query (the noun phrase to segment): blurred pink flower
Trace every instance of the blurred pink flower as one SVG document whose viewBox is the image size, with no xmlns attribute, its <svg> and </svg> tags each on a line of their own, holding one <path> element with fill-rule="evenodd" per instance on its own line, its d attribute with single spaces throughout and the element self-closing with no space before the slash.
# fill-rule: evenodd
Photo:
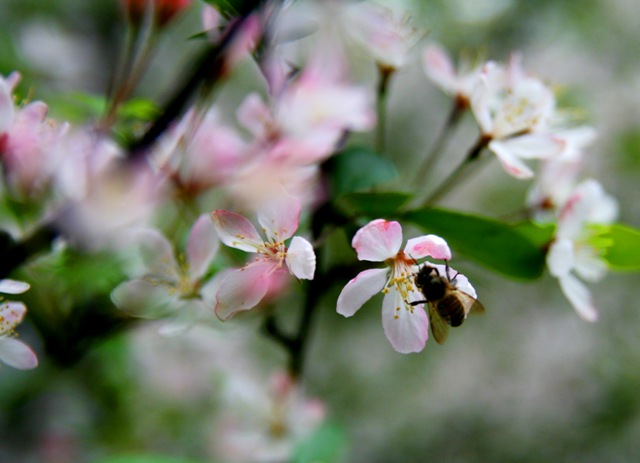
<svg viewBox="0 0 640 463">
<path fill-rule="evenodd" d="M 547 265 L 551 274 L 558 279 L 563 292 L 579 315 L 587 321 L 597 321 L 598 314 L 587 286 L 580 279 L 592 282 L 602 279 L 606 273 L 607 267 L 602 255 L 604 251 L 602 242 L 598 240 L 592 225 L 606 225 L 614 221 L 618 211 L 616 200 L 605 192 L 600 184 L 591 178 L 580 183 L 566 202 L 559 215 L 555 238 L 550 247 L 547 256 Z"/>
<path fill-rule="evenodd" d="M 6 301 L 0 299 L 0 361 L 12 367 L 19 369 L 33 369 L 39 364 L 36 356 L 29 346 L 15 338 L 15 334 L 14 329 L 23 319 L 27 311 L 26 307 L 22 302 Z M 19 294 L 28 290 L 30 285 L 24 282 L 13 280 L 5 279 L 0 281 L 0 293 L 11 294 Z"/>
<path fill-rule="evenodd" d="M 360 261 L 384 262 L 387 268 L 372 269 L 361 272 L 344 287 L 337 300 L 337 312 L 348 318 L 359 310 L 364 303 L 379 292 L 383 292 L 382 320 L 385 334 L 395 350 L 401 353 L 419 352 L 423 349 L 428 337 L 428 319 L 422 304 L 410 305 L 413 301 L 424 300 L 424 295 L 415 287 L 414 276 L 418 269 L 416 260 L 429 256 L 437 259 L 448 260 L 452 257 L 447 243 L 440 237 L 435 235 L 427 235 L 408 240 L 405 248 L 401 251 L 402 239 L 402 228 L 398 222 L 377 219 L 359 229 L 352 241 L 352 245 L 356 250 Z"/>
<path fill-rule="evenodd" d="M 15 104 L 12 93 L 21 76 L 15 72 L 6 78 L 0 77 L 0 159 L 2 163 L 4 175 L 12 193 L 20 199 L 32 198 L 42 193 L 49 184 L 57 161 L 53 148 L 60 136 L 66 129 L 65 125 L 57 126 L 51 121 L 46 119 L 47 109 L 46 104 L 40 101 L 35 101 L 18 108 Z"/>
<path fill-rule="evenodd" d="M 156 229 L 141 230 L 134 233 L 131 243 L 138 249 L 141 259 L 141 268 L 133 269 L 134 278 L 120 284 L 111 294 L 112 300 L 119 308 L 142 318 L 167 318 L 171 320 L 160 329 L 162 334 L 175 334 L 183 332 L 202 316 L 214 302 L 214 280 L 204 281 L 206 273 L 219 248 L 219 240 L 209 217 L 203 213 L 191 228 L 186 246 L 185 259 L 176 259 L 173 247 L 169 241 Z"/>
<path fill-rule="evenodd" d="M 272 285 L 274 277 L 279 279 L 278 274 L 284 272 L 285 268 L 295 277 L 301 279 L 313 279 L 315 271 L 315 256 L 312 245 L 305 239 L 298 236 L 293 237 L 289 245 L 285 245 L 285 240 L 293 236 L 298 227 L 301 209 L 299 199 L 283 196 L 280 201 L 274 201 L 265 205 L 258 213 L 258 221 L 267 237 L 266 242 L 251 223 L 244 216 L 224 210 L 217 210 L 212 213 L 211 217 L 221 241 L 228 246 L 248 252 L 257 254 L 255 260 L 239 269 L 229 271 L 220 282 L 216 295 L 215 313 L 222 320 L 227 320 L 238 312 L 251 309 L 263 299 Z"/>
<path fill-rule="evenodd" d="M 456 99 L 459 106 L 465 108 L 469 106 L 471 98 L 475 88 L 480 82 L 480 66 L 472 66 L 468 63 L 462 62 L 457 72 L 452 60 L 445 50 L 434 42 L 426 47 L 423 53 L 423 64 L 424 70 L 429 79 L 446 94 Z"/>
<path fill-rule="evenodd" d="M 283 461 L 291 461 L 297 445 L 314 432 L 323 422 L 326 414 L 326 406 L 321 400 L 306 397 L 301 387 L 288 373 L 275 373 L 267 385 L 254 379 L 236 375 L 230 377 L 223 391 L 229 411 L 224 409 L 216 431 L 214 455 L 224 461 L 243 463 L 253 462 L 257 463 Z"/>
</svg>

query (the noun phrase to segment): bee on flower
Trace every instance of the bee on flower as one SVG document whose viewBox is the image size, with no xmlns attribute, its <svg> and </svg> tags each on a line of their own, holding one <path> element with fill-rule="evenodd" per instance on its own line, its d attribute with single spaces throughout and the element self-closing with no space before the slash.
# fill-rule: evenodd
<svg viewBox="0 0 640 463">
<path fill-rule="evenodd" d="M 354 236 L 352 243 L 360 260 L 385 263 L 386 267 L 366 270 L 360 273 L 344 287 L 337 301 L 337 312 L 346 317 L 354 315 L 364 303 L 379 292 L 384 294 L 382 309 L 382 321 L 385 334 L 395 350 L 401 353 L 421 352 L 428 338 L 429 322 L 424 306 L 424 295 L 415 284 L 415 275 L 420 271 L 416 260 L 428 257 L 448 261 L 451 257 L 451 251 L 443 238 L 435 235 L 426 235 L 408 240 L 405 248 L 401 249 L 403 239 L 401 226 L 398 222 L 377 219 L 362 227 Z"/>
</svg>

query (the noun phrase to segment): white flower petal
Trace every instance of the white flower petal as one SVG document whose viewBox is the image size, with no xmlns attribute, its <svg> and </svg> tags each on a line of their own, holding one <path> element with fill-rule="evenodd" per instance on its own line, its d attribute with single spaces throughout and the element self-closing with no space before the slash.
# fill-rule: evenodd
<svg viewBox="0 0 640 463">
<path fill-rule="evenodd" d="M 136 317 L 151 319 L 156 319 L 161 318 L 169 314 L 174 309 L 175 298 L 169 295 L 168 288 L 142 280 L 138 279 L 124 282 L 117 286 L 111 293 L 111 298 L 114 304 L 120 309 Z"/>
<path fill-rule="evenodd" d="M 572 274 L 568 274 L 558 279 L 563 292 L 578 314 L 581 317 L 587 321 L 594 322 L 597 320 L 598 316 L 597 308 L 593 305 L 591 294 L 589 290 L 585 284 Z"/>
<path fill-rule="evenodd" d="M 8 279 L 4 279 L 0 281 L 0 293 L 13 294 L 18 294 L 23 293 L 31 287 L 28 283 L 20 281 Z"/>
<path fill-rule="evenodd" d="M 27 311 L 26 306 L 21 302 L 7 301 L 9 302 L 3 302 L 0 306 L 0 336 L 6 333 L 10 333 L 23 319 Z"/>
<path fill-rule="evenodd" d="M 383 289 L 387 280 L 388 269 L 370 269 L 359 273 L 356 277 L 349 281 L 346 286 L 342 289 L 337 301 L 337 312 L 345 317 L 349 317 L 356 313 L 362 306 L 367 301 Z"/>
<path fill-rule="evenodd" d="M 550 272 L 555 278 L 560 278 L 568 274 L 574 268 L 575 262 L 575 256 L 573 242 L 567 239 L 558 239 L 552 243 L 547 254 L 546 262 Z"/>
<path fill-rule="evenodd" d="M 516 157 L 524 159 L 544 159 L 556 157 L 562 153 L 566 146 L 566 142 L 561 139 L 550 134 L 537 134 L 528 134 L 506 139 L 500 141 L 504 147 L 510 151 Z"/>
<path fill-rule="evenodd" d="M 422 351 L 428 338 L 428 329 L 429 323 L 428 318 L 422 306 L 407 306 L 401 295 L 392 287 L 389 292 L 384 298 L 382 312 L 382 321 L 385 334 L 395 350 L 401 353 L 412 353 Z"/>
<path fill-rule="evenodd" d="M 296 236 L 292 239 L 287 252 L 286 263 L 291 273 L 299 279 L 313 279 L 315 271 L 316 259 L 312 244 L 303 238 Z"/>
<path fill-rule="evenodd" d="M 38 362 L 37 357 L 31 348 L 22 342 L 16 339 L 8 337 L 0 337 L 0 361 L 12 367 L 23 370 L 32 369 L 38 366 Z"/>
<path fill-rule="evenodd" d="M 135 232 L 134 240 L 138 244 L 138 248 L 144 267 L 143 273 L 155 280 L 173 283 L 178 281 L 179 276 L 177 271 L 178 265 L 175 259 L 173 246 L 169 241 L 159 230 L 153 229 L 146 229 Z"/>
<path fill-rule="evenodd" d="M 495 153 L 503 167 L 511 176 L 520 179 L 527 179 L 533 177 L 533 171 L 511 151 L 508 144 L 501 140 L 494 140 L 489 143 L 488 148 Z"/>
</svg>

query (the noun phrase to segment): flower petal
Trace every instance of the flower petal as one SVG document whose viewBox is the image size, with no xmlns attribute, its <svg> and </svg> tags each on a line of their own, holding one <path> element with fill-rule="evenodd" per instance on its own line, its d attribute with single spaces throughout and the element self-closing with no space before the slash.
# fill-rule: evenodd
<svg viewBox="0 0 640 463">
<path fill-rule="evenodd" d="M 216 231 L 221 240 L 225 245 L 248 252 L 254 252 L 263 246 L 264 242 L 255 228 L 244 216 L 225 210 L 216 210 L 210 215 Z"/>
<path fill-rule="evenodd" d="M 573 242 L 568 239 L 558 239 L 552 243 L 547 254 L 546 262 L 550 272 L 555 278 L 561 278 L 569 273 L 573 268 L 575 264 L 575 256 Z"/>
<path fill-rule="evenodd" d="M 298 278 L 311 280 L 314 276 L 316 263 L 316 257 L 311 243 L 299 236 L 295 236 L 292 240 L 287 251 L 286 263 L 291 273 Z"/>
<path fill-rule="evenodd" d="M 186 253 L 189 266 L 190 275 L 193 280 L 198 279 L 203 276 L 218 250 L 219 246 L 219 239 L 212 221 L 207 214 L 202 214 L 193 225 L 190 232 L 186 247 Z"/>
<path fill-rule="evenodd" d="M 135 242 L 139 244 L 138 248 L 144 267 L 142 271 L 143 274 L 155 280 L 172 283 L 177 281 L 179 277 L 177 271 L 178 265 L 175 259 L 173 246 L 165 236 L 157 229 L 143 229 L 135 232 L 134 238 Z"/>
<path fill-rule="evenodd" d="M 354 278 L 348 282 L 339 295 L 337 302 L 337 312 L 346 317 L 350 317 L 361 308 L 364 303 L 383 289 L 387 279 L 388 269 L 371 269 L 361 272 Z"/>
<path fill-rule="evenodd" d="M 436 235 L 431 234 L 415 238 L 409 239 L 405 248 L 405 254 L 415 259 L 418 259 L 430 256 L 436 259 L 447 260 L 451 260 L 451 251 L 444 239 Z"/>
<path fill-rule="evenodd" d="M 518 136 L 501 140 L 501 142 L 511 153 L 519 158 L 526 159 L 544 159 L 556 157 L 564 151 L 567 143 L 562 139 L 552 135 L 544 133 L 543 134 L 533 133 Z"/>
<path fill-rule="evenodd" d="M 569 273 L 559 279 L 560 286 L 564 294 L 572 305 L 580 317 L 590 322 L 595 322 L 598 317 L 597 309 L 594 305 L 592 299 L 591 294 L 587 286 L 575 276 Z"/>
<path fill-rule="evenodd" d="M 382 262 L 387 259 L 395 257 L 400 249 L 402 242 L 402 229 L 399 223 L 395 221 L 390 222 L 383 219 L 376 219 L 358 230 L 352 241 L 352 245 L 356 250 L 359 260 Z"/>
<path fill-rule="evenodd" d="M 220 284 L 216 297 L 215 313 L 223 322 L 233 317 L 237 312 L 248 310 L 256 306 L 262 299 L 265 295 L 268 289 L 270 279 L 269 274 L 273 269 L 273 263 L 269 262 L 257 262 L 236 270 L 230 271 Z"/>
<path fill-rule="evenodd" d="M 258 212 L 258 221 L 263 228 L 268 238 L 277 242 L 286 240 L 292 236 L 298 228 L 299 224 L 301 209 L 301 203 L 297 198 L 288 194 L 282 189 L 282 193 L 274 197 L 264 203 Z"/>
<path fill-rule="evenodd" d="M 445 50 L 438 45 L 434 44 L 430 44 L 425 49 L 423 55 L 423 65 L 426 75 L 441 89 L 446 93 L 453 94 L 456 90 L 457 78 L 453 62 Z"/>
<path fill-rule="evenodd" d="M 382 321 L 385 334 L 395 350 L 400 353 L 410 353 L 422 351 L 428 338 L 428 331 L 429 323 L 428 318 L 422 306 L 408 306 L 393 286 L 385 296 L 383 301 L 382 316 Z"/>
<path fill-rule="evenodd" d="M 136 279 L 120 283 L 111 293 L 111 299 L 118 308 L 136 317 L 148 319 L 156 319 L 164 317 L 173 311 L 173 305 L 176 299 L 169 295 L 168 288 L 140 279 Z"/>
<path fill-rule="evenodd" d="M 31 348 L 22 342 L 16 339 L 8 337 L 0 337 L 0 360 L 6 364 L 17 369 L 25 370 L 37 367 L 38 363 L 37 357 Z"/>
<path fill-rule="evenodd" d="M 31 287 L 28 283 L 20 281 L 8 279 L 4 279 L 0 281 L 0 293 L 13 294 L 18 294 L 23 293 Z"/>
<path fill-rule="evenodd" d="M 510 150 L 508 143 L 501 140 L 494 140 L 489 143 L 488 148 L 494 152 L 505 170 L 514 177 L 520 179 L 527 179 L 533 177 L 533 171 Z"/>
<path fill-rule="evenodd" d="M 21 302 L 8 301 L 3 303 L 0 306 L 0 336 L 6 333 L 10 333 L 23 319 L 27 311 L 26 306 Z"/>
</svg>

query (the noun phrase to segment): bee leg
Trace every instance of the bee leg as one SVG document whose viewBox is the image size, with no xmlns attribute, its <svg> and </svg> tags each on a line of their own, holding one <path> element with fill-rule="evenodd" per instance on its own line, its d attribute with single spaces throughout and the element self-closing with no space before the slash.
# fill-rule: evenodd
<svg viewBox="0 0 640 463">
<path fill-rule="evenodd" d="M 423 304 L 428 302 L 427 300 L 423 300 L 417 301 L 409 302 L 405 300 L 405 304 L 406 303 L 412 306 L 416 306 L 420 304 Z"/>
</svg>

